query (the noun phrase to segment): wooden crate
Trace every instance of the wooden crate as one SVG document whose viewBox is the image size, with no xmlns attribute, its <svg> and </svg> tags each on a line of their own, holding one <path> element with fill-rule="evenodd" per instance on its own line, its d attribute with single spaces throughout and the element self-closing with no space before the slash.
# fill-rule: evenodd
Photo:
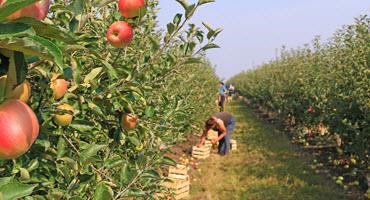
<svg viewBox="0 0 370 200">
<path fill-rule="evenodd" d="M 161 183 L 163 184 L 161 185 L 171 189 L 173 193 L 174 198 L 172 199 L 177 200 L 178 200 L 186 198 L 189 196 L 190 184 L 190 180 L 188 174 L 187 176 L 186 174 L 187 178 L 183 180 L 179 179 L 170 179 L 171 181 Z M 172 196 L 168 194 L 164 196 L 166 196 Z M 163 198 L 163 195 L 161 195 L 162 196 Z"/>
<path fill-rule="evenodd" d="M 172 166 L 169 167 L 169 172 L 168 177 L 172 179 L 177 179 L 184 180 L 188 179 L 188 173 L 189 167 L 186 167 L 188 166 L 178 164 L 176 167 Z"/>
<path fill-rule="evenodd" d="M 230 149 L 233 150 L 237 150 L 237 144 L 236 140 L 232 139 L 230 141 Z"/>
<path fill-rule="evenodd" d="M 192 151 L 192 157 L 200 159 L 204 159 L 210 156 L 210 148 L 204 147 L 206 146 L 201 147 L 193 146 Z"/>
<path fill-rule="evenodd" d="M 210 140 L 206 140 L 204 146 L 208 148 L 212 148 L 212 142 Z"/>
</svg>

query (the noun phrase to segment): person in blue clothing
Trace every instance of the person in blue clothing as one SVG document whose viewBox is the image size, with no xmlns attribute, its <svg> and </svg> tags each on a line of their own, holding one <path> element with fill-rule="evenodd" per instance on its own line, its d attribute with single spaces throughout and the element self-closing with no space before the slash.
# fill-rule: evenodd
<svg viewBox="0 0 370 200">
<path fill-rule="evenodd" d="M 223 156 L 228 154 L 230 150 L 230 143 L 231 135 L 236 123 L 235 119 L 230 113 L 226 112 L 220 112 L 213 114 L 205 123 L 205 127 L 203 131 L 203 133 L 200 138 L 200 141 L 197 146 L 199 147 L 203 145 L 204 145 L 208 132 L 211 129 L 218 132 L 218 138 L 213 139 L 211 140 L 212 144 L 217 144 L 217 142 L 219 142 L 218 151 L 219 154 Z"/>
<path fill-rule="evenodd" d="M 220 112 L 223 112 L 224 110 L 224 104 L 226 99 L 226 95 L 227 89 L 224 83 L 221 80 L 220 85 L 219 92 L 219 96 L 218 103 L 219 101 Z"/>
</svg>

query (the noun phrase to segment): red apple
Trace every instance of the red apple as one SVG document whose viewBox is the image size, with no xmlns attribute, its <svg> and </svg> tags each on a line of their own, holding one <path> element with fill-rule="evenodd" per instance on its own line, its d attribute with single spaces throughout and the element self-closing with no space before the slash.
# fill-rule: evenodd
<svg viewBox="0 0 370 200">
<path fill-rule="evenodd" d="M 68 87 L 68 81 L 67 81 L 63 79 L 58 79 L 59 74 L 54 74 L 52 78 L 51 79 L 50 88 L 52 89 L 53 93 L 53 97 L 56 101 L 57 100 L 63 97 L 67 91 Z"/>
<path fill-rule="evenodd" d="M 133 36 L 133 30 L 131 26 L 126 22 L 122 21 L 118 21 L 113 23 L 112 23 L 107 32 L 107 39 L 109 43 L 115 47 L 122 48 L 120 47 L 128 46 L 132 40 Z"/>
<path fill-rule="evenodd" d="M 132 18 L 138 16 L 139 16 L 140 12 L 144 12 L 142 10 L 145 6 L 145 1 L 143 0 L 119 0 L 118 2 L 118 6 L 120 11 L 122 15 L 123 16 L 127 18 Z"/>
<path fill-rule="evenodd" d="M 29 106 L 20 100 L 13 100 L 8 100 L 0 105 L 0 159 L 11 159 L 16 158 L 28 151 L 37 137 L 39 132 L 39 126 L 37 118 L 35 114 Z"/>
<path fill-rule="evenodd" d="M 314 108 L 311 106 L 309 106 L 309 108 L 307 110 L 308 114 L 309 113 L 315 112 Z"/>
<path fill-rule="evenodd" d="M 9 20 L 13 20 L 17 19 L 21 17 L 30 17 L 34 18 L 38 20 L 43 20 L 46 16 L 49 10 L 50 2 L 50 0 L 39 0 L 39 1 L 26 7 L 19 10 L 13 13 L 5 19 Z M 1 0 L 0 2 L 0 6 L 1 6 L 7 1 L 5 0 Z"/>
<path fill-rule="evenodd" d="M 127 130 L 132 129 L 133 129 L 137 126 L 138 120 L 138 116 L 137 116 L 133 114 L 125 114 L 122 116 L 121 123 L 122 127 Z"/>
</svg>

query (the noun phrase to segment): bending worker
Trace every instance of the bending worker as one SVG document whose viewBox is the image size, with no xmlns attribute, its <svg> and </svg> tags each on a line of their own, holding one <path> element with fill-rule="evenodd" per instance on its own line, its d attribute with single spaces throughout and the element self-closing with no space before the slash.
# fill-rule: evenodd
<svg viewBox="0 0 370 200">
<path fill-rule="evenodd" d="M 209 130 L 213 129 L 213 130 L 218 132 L 218 138 L 215 138 L 211 140 L 212 144 L 217 144 L 217 142 L 219 142 L 218 149 L 218 153 L 221 155 L 225 155 L 229 153 L 230 149 L 230 140 L 232 132 L 235 126 L 235 119 L 230 113 L 226 112 L 220 112 L 213 114 L 205 123 L 205 127 L 203 131 L 203 134 L 201 135 L 199 144 L 197 146 L 199 147 L 203 145 L 204 145 L 207 135 Z"/>
</svg>

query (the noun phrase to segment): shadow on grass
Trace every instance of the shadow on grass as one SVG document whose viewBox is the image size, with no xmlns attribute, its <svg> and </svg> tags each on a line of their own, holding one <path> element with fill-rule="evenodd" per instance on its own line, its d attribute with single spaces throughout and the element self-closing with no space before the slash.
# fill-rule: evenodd
<svg viewBox="0 0 370 200">
<path fill-rule="evenodd" d="M 237 124 L 232 136 L 238 143 L 238 150 L 225 157 L 221 157 L 214 155 L 203 163 L 200 170 L 194 175 L 200 179 L 194 182 L 192 188 L 192 195 L 193 199 L 218 199 L 222 200 L 235 199 L 269 199 L 336 200 L 345 199 L 344 191 L 335 185 L 331 179 L 321 174 L 316 174 L 310 167 L 310 162 L 313 158 L 308 154 L 306 154 L 290 143 L 288 138 L 283 134 L 275 130 L 270 126 L 264 122 L 256 118 L 247 107 L 238 102 L 229 104 L 229 112 L 233 113 L 237 120 Z"/>
</svg>

